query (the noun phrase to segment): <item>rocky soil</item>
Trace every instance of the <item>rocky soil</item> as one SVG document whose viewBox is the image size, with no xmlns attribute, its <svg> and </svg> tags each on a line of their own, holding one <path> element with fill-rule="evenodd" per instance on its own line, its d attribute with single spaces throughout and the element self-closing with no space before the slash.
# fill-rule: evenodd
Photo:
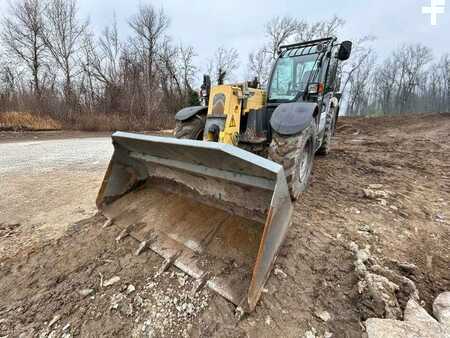
<svg viewBox="0 0 450 338">
<path fill-rule="evenodd" d="M 374 322 L 370 317 L 403 322 L 412 300 L 427 312 L 433 314 L 433 303 L 438 295 L 450 289 L 450 114 L 422 114 L 384 118 L 342 118 L 339 122 L 336 138 L 329 156 L 316 158 L 310 189 L 295 206 L 293 223 L 262 297 L 254 313 L 237 318 L 234 306 L 207 289 L 192 294 L 192 279 L 173 267 L 158 275 L 163 260 L 148 250 L 137 257 L 134 253 L 138 244 L 131 238 L 115 241 L 119 231 L 113 226 L 103 229 L 104 217 L 93 214 L 94 182 L 101 181 L 104 163 L 95 170 L 84 170 L 85 175 L 91 176 L 85 191 L 66 189 L 76 185 L 79 175 L 73 175 L 77 165 L 70 165 L 33 176 L 38 184 L 25 194 L 9 172 L 0 182 L 1 189 L 15 198 L 0 197 L 0 209 L 16 211 L 0 213 L 0 336 L 82 337 L 115 336 L 152 337 L 362 337 Z M 74 209 L 78 200 L 86 212 L 79 214 L 79 221 L 73 221 L 75 214 L 67 211 L 71 219 L 55 233 L 51 221 L 44 223 L 46 213 L 52 215 L 59 206 L 58 193 Z M 20 204 L 28 205 L 38 194 L 39 200 L 32 203 L 33 213 L 19 209 Z M 47 200 L 40 190 L 45 190 L 45 179 L 53 189 Z M 33 222 L 35 212 L 40 221 Z M 20 216 L 27 213 L 26 222 Z"/>
</svg>

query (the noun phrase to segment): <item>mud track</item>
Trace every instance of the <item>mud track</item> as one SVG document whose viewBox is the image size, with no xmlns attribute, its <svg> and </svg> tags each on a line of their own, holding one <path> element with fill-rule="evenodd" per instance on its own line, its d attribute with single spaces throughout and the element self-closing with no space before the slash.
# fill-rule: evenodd
<svg viewBox="0 0 450 338">
<path fill-rule="evenodd" d="M 276 263 L 276 274 L 272 273 L 260 302 L 255 312 L 239 321 L 234 316 L 234 306 L 205 289 L 194 296 L 190 292 L 193 281 L 172 267 L 167 272 L 157 275 L 163 259 L 150 252 L 134 256 L 138 244 L 129 237 L 117 243 L 118 228 L 102 228 L 104 219 L 95 213 L 94 200 L 109 154 L 101 153 L 97 162 L 87 167 L 77 160 L 45 170 L 31 168 L 8 170 L 4 161 L 0 173 L 0 336 L 62 336 L 164 336 L 303 337 L 308 330 L 318 337 L 360 337 L 363 332 L 362 321 L 369 315 L 361 309 L 350 243 L 355 242 L 361 247 L 370 246 L 371 253 L 383 265 L 395 270 L 397 261 L 415 264 L 417 268 L 406 275 L 415 282 L 426 308 L 430 309 L 432 300 L 440 293 L 450 288 L 450 114 L 429 114 L 382 118 L 341 118 L 330 156 L 316 158 L 310 189 L 295 206 L 294 221 Z M 363 190 L 375 183 L 387 194 L 385 198 L 373 199 L 364 196 Z M 109 286 L 105 282 L 116 276 L 121 279 Z M 325 322 L 320 314 L 327 311 L 331 318 Z M 20 147 L 12 143 L 8 143 L 10 147 Z"/>
</svg>

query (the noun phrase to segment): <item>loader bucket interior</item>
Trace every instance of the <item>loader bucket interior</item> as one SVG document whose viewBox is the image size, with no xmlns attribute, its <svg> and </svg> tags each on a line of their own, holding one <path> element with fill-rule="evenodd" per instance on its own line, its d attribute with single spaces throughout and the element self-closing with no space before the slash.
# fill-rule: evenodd
<svg viewBox="0 0 450 338">
<path fill-rule="evenodd" d="M 169 262 L 207 286 L 246 311 L 252 311 L 256 305 L 290 223 L 292 206 L 282 166 L 233 146 L 219 143 L 177 139 L 119 132 L 112 135 L 114 152 L 97 199 L 97 207 L 120 228 L 142 243 L 148 243 L 149 248 Z"/>
</svg>

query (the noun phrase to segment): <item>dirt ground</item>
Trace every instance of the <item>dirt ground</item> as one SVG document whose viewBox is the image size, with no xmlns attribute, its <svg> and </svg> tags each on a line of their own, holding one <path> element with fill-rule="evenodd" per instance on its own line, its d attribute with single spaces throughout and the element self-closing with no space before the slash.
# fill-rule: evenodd
<svg viewBox="0 0 450 338">
<path fill-rule="evenodd" d="M 194 281 L 174 267 L 158 275 L 163 260 L 151 251 L 134 256 L 138 243 L 128 237 L 117 243 L 118 229 L 114 227 L 102 228 L 105 218 L 95 214 L 94 199 L 103 174 L 105 164 L 66 178 L 63 169 L 31 177 L 18 191 L 6 190 L 9 196 L 22 196 L 25 214 L 31 208 L 38 218 L 28 217 L 25 223 L 21 221 L 18 197 L 0 199 L 0 209 L 15 208 L 17 215 L 4 213 L 0 222 L 0 336 L 96 337 L 101 336 L 166 337 L 361 337 L 364 331 L 363 321 L 373 314 L 362 305 L 350 242 L 367 249 L 378 263 L 406 276 L 415 283 L 425 308 L 430 309 L 433 300 L 439 293 L 450 290 L 450 113 L 377 118 L 341 118 L 330 156 L 316 157 L 310 188 L 295 206 L 293 222 L 276 263 L 278 274 L 272 274 L 255 312 L 240 319 L 235 316 L 235 307 L 219 296 L 206 289 L 196 294 L 190 292 Z M 52 222 L 44 222 L 45 216 L 64 206 L 68 206 L 66 224 L 64 217 L 58 221 L 58 231 L 54 231 Z M 22 191 L 33 184 L 37 190 L 46 184 L 46 179 L 53 188 L 52 198 L 32 199 L 40 192 L 29 189 L 25 195 Z M 382 191 L 382 196 L 372 197 L 362 191 L 370 186 L 371 190 Z M 399 262 L 413 264 L 407 271 L 399 269 Z M 78 215 L 74 207 L 77 203 L 81 206 Z"/>
</svg>

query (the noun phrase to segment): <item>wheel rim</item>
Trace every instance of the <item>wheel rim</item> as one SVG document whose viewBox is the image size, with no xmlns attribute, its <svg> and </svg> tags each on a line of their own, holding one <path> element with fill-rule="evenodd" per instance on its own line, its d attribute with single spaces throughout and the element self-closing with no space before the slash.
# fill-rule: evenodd
<svg viewBox="0 0 450 338">
<path fill-rule="evenodd" d="M 309 169 L 309 165 L 311 157 L 310 148 L 310 142 L 308 141 L 304 148 L 303 153 L 302 159 L 299 166 L 299 176 L 300 182 L 305 182 L 308 175 Z"/>
</svg>

